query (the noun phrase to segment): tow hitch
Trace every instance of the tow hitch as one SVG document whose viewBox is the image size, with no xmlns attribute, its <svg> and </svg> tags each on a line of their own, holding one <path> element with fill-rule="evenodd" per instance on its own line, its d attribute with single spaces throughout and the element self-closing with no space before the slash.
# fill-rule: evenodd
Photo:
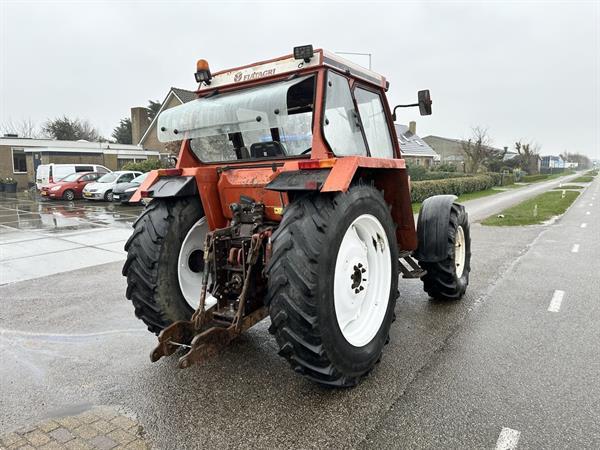
<svg viewBox="0 0 600 450">
<path fill-rule="evenodd" d="M 234 214 L 231 226 L 211 232 L 206 235 L 204 255 L 204 268 L 199 305 L 189 321 L 178 321 L 163 330 L 158 337 L 159 344 L 151 353 L 150 358 L 152 362 L 158 361 L 161 357 L 170 355 L 180 348 L 190 349 L 179 359 L 178 366 L 183 369 L 195 363 L 201 362 L 217 354 L 240 334 L 266 317 L 268 313 L 267 309 L 262 303 L 262 295 L 265 287 L 259 281 L 265 278 L 261 272 L 266 262 L 265 244 L 272 232 L 272 227 L 263 225 L 264 206 L 253 203 L 244 205 L 233 204 L 231 208 Z M 216 306 L 206 310 L 206 299 L 209 288 L 217 300 Z"/>
</svg>

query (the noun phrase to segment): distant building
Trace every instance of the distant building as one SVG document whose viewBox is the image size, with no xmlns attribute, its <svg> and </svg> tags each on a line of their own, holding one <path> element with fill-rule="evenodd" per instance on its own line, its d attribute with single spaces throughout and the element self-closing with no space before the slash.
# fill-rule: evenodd
<svg viewBox="0 0 600 450">
<path fill-rule="evenodd" d="M 456 165 L 459 170 L 464 170 L 464 162 L 465 158 L 462 146 L 463 141 L 456 139 L 430 135 L 423 138 L 422 140 L 426 143 L 439 155 L 441 163 L 448 163 Z"/>
<path fill-rule="evenodd" d="M 395 124 L 395 127 L 402 156 L 406 161 L 408 165 L 412 165 L 423 166 L 427 168 L 431 167 L 436 162 L 440 159 L 439 155 L 425 142 L 416 134 L 416 122 L 410 122 L 408 126 L 400 124 Z"/>
<path fill-rule="evenodd" d="M 551 172 L 555 170 L 558 171 L 563 171 L 565 168 L 565 162 L 561 156 L 547 155 L 549 156 L 541 156 L 541 172 Z"/>
<path fill-rule="evenodd" d="M 159 111 L 151 122 L 148 121 L 147 113 L 147 109 L 142 107 L 131 108 L 132 132 L 132 142 L 136 143 L 144 148 L 157 151 L 163 156 L 168 156 L 178 151 L 172 151 L 172 147 L 165 143 L 159 142 L 157 134 L 157 120 L 160 113 L 165 110 L 189 102 L 198 98 L 195 92 L 173 87 L 171 87 L 161 106 Z"/>
<path fill-rule="evenodd" d="M 49 139 L 40 139 L 20 138 L 15 135 L 6 135 L 0 138 L 0 178 L 14 178 L 18 184 L 18 189 L 26 189 L 30 183 L 34 183 L 37 167 L 41 164 L 57 163 L 68 164 L 100 164 L 112 170 L 119 170 L 126 162 L 134 162 L 158 157 L 158 152 L 144 150 L 141 146 L 102 142 L 72 141 L 64 141 Z"/>
</svg>

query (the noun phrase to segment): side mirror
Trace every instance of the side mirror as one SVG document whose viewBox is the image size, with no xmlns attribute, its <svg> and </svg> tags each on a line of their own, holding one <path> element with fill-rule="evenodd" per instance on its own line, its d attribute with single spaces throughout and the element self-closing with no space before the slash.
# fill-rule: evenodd
<svg viewBox="0 0 600 450">
<path fill-rule="evenodd" d="M 392 116 L 392 120 L 395 122 L 397 118 L 396 113 L 397 108 L 417 107 L 418 105 L 421 115 L 432 115 L 432 103 L 429 90 L 422 90 L 418 92 L 418 103 L 412 104 L 396 105 L 393 109 Z"/>
<path fill-rule="evenodd" d="M 430 96 L 430 90 L 422 90 L 418 92 L 418 102 L 420 113 L 423 116 L 432 114 L 432 102 Z"/>
</svg>

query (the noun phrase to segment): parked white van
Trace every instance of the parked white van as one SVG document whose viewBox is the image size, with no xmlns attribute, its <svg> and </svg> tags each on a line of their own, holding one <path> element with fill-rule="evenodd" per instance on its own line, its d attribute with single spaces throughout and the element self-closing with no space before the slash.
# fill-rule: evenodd
<svg viewBox="0 0 600 450">
<path fill-rule="evenodd" d="M 89 172 L 108 173 L 112 171 L 102 165 L 88 164 L 56 164 L 53 163 L 49 164 L 43 164 L 38 166 L 36 173 L 36 186 L 39 190 L 42 185 L 56 182 L 70 174 L 78 172 Z"/>
</svg>

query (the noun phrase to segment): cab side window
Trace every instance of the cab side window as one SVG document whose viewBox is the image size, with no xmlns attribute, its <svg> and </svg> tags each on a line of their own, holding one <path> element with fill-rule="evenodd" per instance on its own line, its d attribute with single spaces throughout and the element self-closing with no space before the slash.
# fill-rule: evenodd
<svg viewBox="0 0 600 450">
<path fill-rule="evenodd" d="M 366 155 L 366 148 L 360 128 L 358 117 L 354 105 L 350 89 L 348 80 L 344 77 L 330 70 L 327 76 L 325 110 L 323 128 L 324 136 L 330 147 L 336 156 L 358 155 Z"/>
<path fill-rule="evenodd" d="M 380 95 L 374 92 L 358 87 L 354 92 L 360 116 L 371 156 L 381 158 L 394 158 L 393 147 L 382 101 Z"/>
</svg>

